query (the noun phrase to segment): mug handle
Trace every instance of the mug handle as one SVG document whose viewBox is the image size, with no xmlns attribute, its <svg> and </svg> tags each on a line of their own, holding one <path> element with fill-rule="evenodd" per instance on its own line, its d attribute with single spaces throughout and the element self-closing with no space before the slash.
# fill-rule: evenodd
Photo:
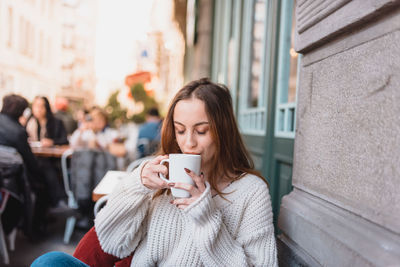
<svg viewBox="0 0 400 267">
<path fill-rule="evenodd" d="M 159 178 L 167 182 L 168 183 L 169 183 L 171 182 L 167 179 L 166 178 L 162 173 L 159 173 Z M 169 162 L 169 159 L 164 159 L 160 162 L 160 166 L 161 165 L 166 162 L 170 163 Z"/>
</svg>

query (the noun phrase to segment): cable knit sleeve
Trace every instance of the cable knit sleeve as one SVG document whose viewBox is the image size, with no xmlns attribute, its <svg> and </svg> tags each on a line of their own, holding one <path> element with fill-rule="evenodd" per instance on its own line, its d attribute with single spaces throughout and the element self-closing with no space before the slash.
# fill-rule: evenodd
<svg viewBox="0 0 400 267">
<path fill-rule="evenodd" d="M 276 246 L 273 227 L 273 218 L 269 194 L 267 186 L 261 181 L 261 187 L 247 182 L 247 185 L 252 187 L 251 189 L 241 188 L 247 197 L 243 204 L 243 208 L 242 217 L 239 224 L 238 232 L 235 240 L 228 231 L 222 219 L 222 213 L 216 206 L 210 192 L 210 187 L 207 183 L 207 189 L 200 198 L 185 210 L 186 214 L 193 220 L 194 226 L 194 238 L 200 252 L 201 258 L 205 266 L 277 266 Z"/>
<path fill-rule="evenodd" d="M 97 215 L 95 219 L 95 228 L 101 247 L 105 252 L 118 257 L 123 258 L 131 254 L 135 249 L 146 232 L 146 216 L 150 206 L 153 191 L 145 187 L 141 182 L 140 176 L 142 169 L 146 162 L 144 162 L 120 182 L 118 186 L 109 197 L 107 204 Z"/>
</svg>

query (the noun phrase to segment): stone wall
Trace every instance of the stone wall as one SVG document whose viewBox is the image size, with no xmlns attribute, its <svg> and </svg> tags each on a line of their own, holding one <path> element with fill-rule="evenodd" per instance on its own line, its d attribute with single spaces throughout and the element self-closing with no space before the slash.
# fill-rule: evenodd
<svg viewBox="0 0 400 267">
<path fill-rule="evenodd" d="M 303 54 L 298 93 L 297 122 L 293 176 L 294 191 L 283 199 L 279 219 L 279 227 L 283 232 L 280 238 L 286 249 L 301 256 L 310 265 L 337 266 L 393 266 L 400 263 L 400 57 L 400 1 L 344 0 L 339 1 L 299 0 L 296 7 L 297 34 L 296 39 L 296 50 Z"/>
</svg>

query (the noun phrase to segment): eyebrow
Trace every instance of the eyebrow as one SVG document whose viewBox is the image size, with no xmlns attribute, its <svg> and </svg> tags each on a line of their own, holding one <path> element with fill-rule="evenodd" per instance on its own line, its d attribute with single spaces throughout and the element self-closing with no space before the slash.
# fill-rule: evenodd
<svg viewBox="0 0 400 267">
<path fill-rule="evenodd" d="M 197 123 L 194 125 L 195 127 L 198 126 L 206 124 L 209 124 L 209 122 L 205 121 Z M 175 123 L 180 125 L 186 127 L 183 123 L 176 121 L 174 121 L 174 125 Z"/>
</svg>

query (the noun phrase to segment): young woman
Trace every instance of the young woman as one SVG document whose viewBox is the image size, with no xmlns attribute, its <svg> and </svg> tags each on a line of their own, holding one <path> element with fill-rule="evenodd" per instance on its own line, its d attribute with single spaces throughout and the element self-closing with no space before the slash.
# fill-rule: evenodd
<svg viewBox="0 0 400 267">
<path fill-rule="evenodd" d="M 50 147 L 54 145 L 61 145 L 68 144 L 67 134 L 63 123 L 60 119 L 55 118 L 51 110 L 49 102 L 47 98 L 42 96 L 38 96 L 33 100 L 32 107 L 32 117 L 27 121 L 26 128 L 29 138 L 29 142 L 33 141 L 40 142 L 42 147 Z M 50 206 L 52 207 L 52 211 L 57 212 L 61 212 L 68 208 L 64 201 L 65 195 L 64 188 L 60 178 L 58 177 L 61 172 L 60 163 L 59 159 L 53 158 L 46 158 L 40 157 L 38 159 L 39 167 L 44 173 L 44 178 L 48 186 L 47 190 L 50 196 Z"/>
<path fill-rule="evenodd" d="M 111 266 L 120 259 L 127 258 L 121 262 L 129 266 L 277 266 L 276 248 L 273 225 L 273 218 L 268 187 L 265 181 L 253 168 L 253 164 L 246 150 L 237 127 L 232 107 L 232 100 L 228 89 L 224 86 L 213 83 L 207 79 L 201 79 L 190 83 L 181 89 L 173 100 L 163 124 L 160 155 L 150 161 L 142 163 L 139 167 L 123 180 L 111 195 L 106 206 L 100 211 L 95 220 L 95 227 L 82 239 L 75 252 L 74 256 L 79 259 L 77 266 L 83 262 L 92 266 Z M 159 163 L 171 153 L 189 153 L 200 154 L 202 162 L 200 177 L 188 169 L 188 174 L 193 178 L 195 185 L 165 182 L 159 178 L 159 173 L 168 174 L 167 167 Z M 190 198 L 174 199 L 170 192 L 171 187 L 187 190 L 191 194 Z"/>
<path fill-rule="evenodd" d="M 67 134 L 64 126 L 62 121 L 54 117 L 53 113 L 52 113 L 48 99 L 45 97 L 39 96 L 34 99 L 32 106 L 32 117 L 28 121 L 26 127 L 29 137 L 29 141 L 40 141 L 42 146 L 47 147 L 55 145 L 59 145 L 68 144 Z"/>
</svg>

